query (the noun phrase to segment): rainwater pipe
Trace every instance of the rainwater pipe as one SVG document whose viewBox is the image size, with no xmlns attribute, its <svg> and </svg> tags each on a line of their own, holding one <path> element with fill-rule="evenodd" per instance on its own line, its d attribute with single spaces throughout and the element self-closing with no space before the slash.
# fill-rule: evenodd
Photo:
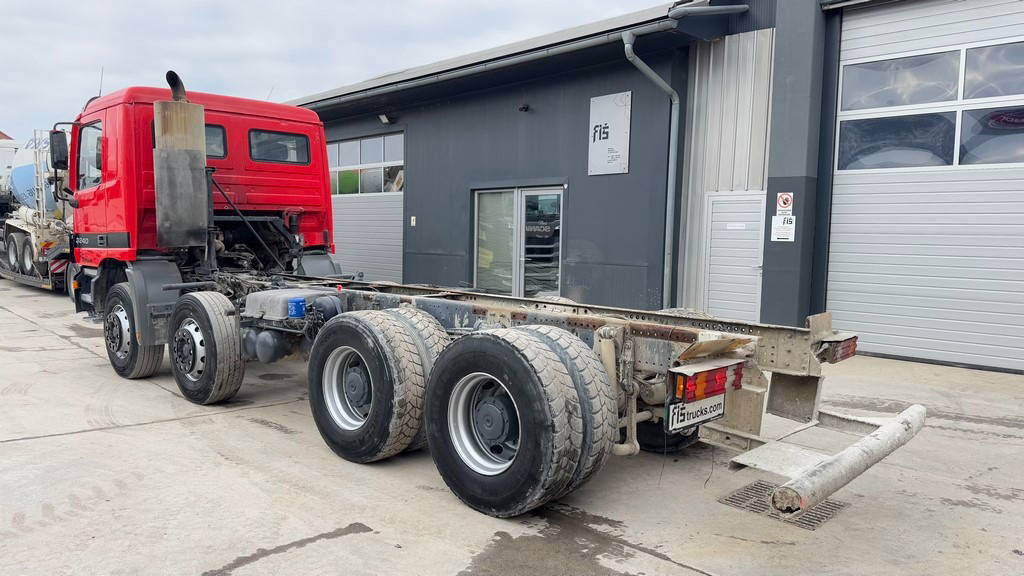
<svg viewBox="0 0 1024 576">
<path fill-rule="evenodd" d="M 662 294 L 662 308 L 669 308 L 673 306 L 671 295 L 673 272 L 676 198 L 675 190 L 677 177 L 680 99 L 678 94 L 668 83 L 640 58 L 635 54 L 634 45 L 636 38 L 644 30 L 627 30 L 621 33 L 626 59 L 663 92 L 670 98 L 669 142 L 666 192 L 664 252 Z M 742 13 L 749 9 L 747 5 L 711 6 L 707 4 L 678 6 L 669 10 L 668 16 L 677 23 L 679 19 L 689 16 Z"/>
</svg>

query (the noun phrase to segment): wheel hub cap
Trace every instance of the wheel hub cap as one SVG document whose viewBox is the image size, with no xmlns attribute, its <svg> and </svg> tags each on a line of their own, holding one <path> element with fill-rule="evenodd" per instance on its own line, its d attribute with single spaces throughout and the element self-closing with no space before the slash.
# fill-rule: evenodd
<svg viewBox="0 0 1024 576">
<path fill-rule="evenodd" d="M 364 368 L 360 365 L 356 366 L 351 366 L 344 372 L 344 387 L 345 395 L 351 405 L 357 408 L 362 408 L 369 404 L 369 399 L 370 391 L 368 377 Z"/>
<path fill-rule="evenodd" d="M 183 321 L 175 333 L 172 345 L 173 360 L 177 370 L 190 380 L 195 381 L 200 379 L 205 369 L 206 357 L 205 338 L 200 327 L 192 318 Z"/>
<path fill-rule="evenodd" d="M 493 476 L 502 473 L 511 466 L 516 457 L 521 433 L 518 410 L 514 400 L 503 383 L 497 379 L 485 373 L 472 373 L 462 378 L 455 386 L 449 399 L 448 425 L 454 448 L 463 462 L 474 471 L 483 475 Z"/>
<path fill-rule="evenodd" d="M 107 348 L 119 359 L 123 359 L 127 357 L 130 351 L 131 338 L 129 321 L 127 313 L 125 309 L 122 305 L 118 304 L 107 314 L 104 325 L 104 335 Z"/>
<path fill-rule="evenodd" d="M 322 388 L 326 407 L 331 418 L 337 426 L 345 430 L 356 430 L 364 424 L 371 410 L 373 401 L 373 383 L 364 358 L 353 347 L 341 346 L 330 353 L 324 366 L 322 377 Z"/>
</svg>

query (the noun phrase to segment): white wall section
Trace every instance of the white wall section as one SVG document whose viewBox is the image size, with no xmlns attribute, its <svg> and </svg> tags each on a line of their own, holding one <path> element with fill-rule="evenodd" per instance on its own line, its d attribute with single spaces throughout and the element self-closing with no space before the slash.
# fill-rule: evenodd
<svg viewBox="0 0 1024 576">
<path fill-rule="evenodd" d="M 705 254 L 714 233 L 707 225 L 707 194 L 712 193 L 743 193 L 748 200 L 747 211 L 760 211 L 760 200 L 750 197 L 749 191 L 765 191 L 774 35 L 774 29 L 763 29 L 692 45 L 690 53 L 685 146 L 684 189 L 687 202 L 687 222 L 681 228 L 684 261 L 681 267 L 682 306 L 702 310 L 709 309 L 706 297 L 710 272 Z"/>
</svg>

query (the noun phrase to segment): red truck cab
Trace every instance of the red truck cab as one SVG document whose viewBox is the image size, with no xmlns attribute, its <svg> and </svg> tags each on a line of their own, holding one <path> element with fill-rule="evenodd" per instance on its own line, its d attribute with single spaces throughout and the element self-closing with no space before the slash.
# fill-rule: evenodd
<svg viewBox="0 0 1024 576">
<path fill-rule="evenodd" d="M 316 114 L 310 110 L 266 102 L 209 94 L 189 92 L 190 101 L 203 105 L 206 113 L 207 165 L 216 169 L 215 179 L 244 213 L 296 214 L 305 248 L 333 250 L 330 192 L 323 128 Z M 75 261 L 82 266 L 97 266 L 106 258 L 132 262 L 140 251 L 159 251 L 156 241 L 153 158 L 153 101 L 170 99 L 170 89 L 135 87 L 120 90 L 90 101 L 73 125 L 68 183 L 78 203 L 75 213 Z M 215 211 L 230 211 L 230 207 L 220 194 L 213 194 Z"/>
<path fill-rule="evenodd" d="M 188 100 L 205 108 L 206 162 L 224 193 L 212 187 L 214 218 L 226 267 L 318 275 L 337 274 L 329 255 L 334 252 L 330 189 L 323 125 L 314 111 L 275 103 L 189 91 Z M 102 293 L 116 282 L 127 280 L 125 271 L 142 258 L 174 258 L 187 281 L 188 255 L 174 254 L 157 244 L 156 209 L 154 190 L 154 102 L 172 100 L 171 90 L 165 88 L 131 87 L 90 100 L 72 125 L 67 182 L 77 204 L 74 215 L 74 286 L 82 299 L 75 295 L 79 310 L 102 310 Z"/>
</svg>

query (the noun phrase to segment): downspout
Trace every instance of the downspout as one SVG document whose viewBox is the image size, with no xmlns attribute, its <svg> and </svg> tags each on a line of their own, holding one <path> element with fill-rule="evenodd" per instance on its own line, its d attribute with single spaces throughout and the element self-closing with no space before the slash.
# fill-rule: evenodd
<svg viewBox="0 0 1024 576">
<path fill-rule="evenodd" d="M 677 92 L 649 66 L 635 54 L 633 47 L 638 31 L 627 30 L 622 33 L 625 56 L 628 61 L 661 90 L 669 96 L 671 104 L 666 196 L 662 299 L 662 308 L 669 308 L 673 306 L 671 295 L 673 272 L 674 253 L 676 190 L 676 171 L 678 155 L 679 117 L 680 98 Z M 735 5 L 713 6 L 706 4 L 677 6 L 669 10 L 668 17 L 675 21 L 688 16 L 744 13 L 750 8 L 746 5 Z"/>
<path fill-rule="evenodd" d="M 626 30 L 622 35 L 626 59 L 659 88 L 669 96 L 671 103 L 670 119 L 665 219 L 665 242 L 663 267 L 662 308 L 672 308 L 671 298 L 673 250 L 674 237 L 676 172 L 679 127 L 678 127 L 680 99 L 678 93 L 641 59 L 634 53 L 633 46 L 636 37 L 633 32 Z"/>
</svg>

